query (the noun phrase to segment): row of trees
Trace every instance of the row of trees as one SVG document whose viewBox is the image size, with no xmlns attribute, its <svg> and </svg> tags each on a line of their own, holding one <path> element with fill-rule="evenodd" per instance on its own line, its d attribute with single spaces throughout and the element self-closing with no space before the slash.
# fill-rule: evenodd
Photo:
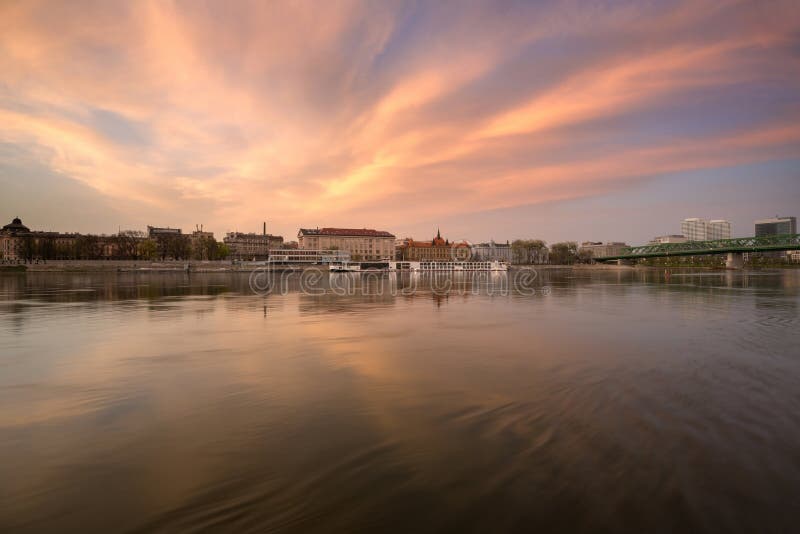
<svg viewBox="0 0 800 534">
<path fill-rule="evenodd" d="M 231 254 L 227 244 L 217 242 L 213 237 L 203 237 L 193 241 L 190 236 L 178 234 L 161 235 L 149 239 L 144 232 L 132 231 L 123 231 L 114 236 L 80 235 L 66 237 L 62 235 L 39 235 L 33 234 L 21 236 L 20 254 L 25 261 L 66 259 L 79 260 L 98 260 L 107 259 L 130 260 L 165 260 L 169 259 L 182 260 L 194 259 L 199 260 L 224 260 Z"/>
<path fill-rule="evenodd" d="M 548 262 L 549 254 L 549 250 L 544 240 L 524 240 L 520 239 L 512 242 L 511 244 L 512 262 L 518 264 L 540 264 Z"/>
<path fill-rule="evenodd" d="M 582 257 L 578 251 L 578 246 L 576 242 L 561 242 L 552 244 L 548 247 L 545 241 L 536 239 L 530 240 L 516 240 L 511 243 L 512 261 L 518 264 L 541 264 L 545 263 L 565 265 L 569 265 L 580 262 L 590 261 L 590 257 Z"/>
</svg>

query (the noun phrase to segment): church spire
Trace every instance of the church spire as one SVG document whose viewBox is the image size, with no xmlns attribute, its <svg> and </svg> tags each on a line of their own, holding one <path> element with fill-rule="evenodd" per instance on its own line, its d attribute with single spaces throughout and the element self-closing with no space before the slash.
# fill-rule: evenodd
<svg viewBox="0 0 800 534">
<path fill-rule="evenodd" d="M 437 226 L 437 239 L 441 239 L 440 230 Z"/>
</svg>

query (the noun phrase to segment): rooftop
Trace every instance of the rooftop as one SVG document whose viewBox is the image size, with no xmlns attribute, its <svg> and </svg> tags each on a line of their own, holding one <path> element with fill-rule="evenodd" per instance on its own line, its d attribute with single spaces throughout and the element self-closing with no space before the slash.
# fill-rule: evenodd
<svg viewBox="0 0 800 534">
<path fill-rule="evenodd" d="M 308 236 L 334 236 L 357 237 L 385 237 L 395 239 L 394 235 L 388 232 L 371 229 L 326 228 L 306 229 L 301 228 L 299 232 L 300 234 Z"/>
<path fill-rule="evenodd" d="M 2 227 L 2 231 L 7 232 L 30 232 L 29 228 L 22 224 L 21 219 L 17 217 L 12 220 L 12 222 Z"/>
<path fill-rule="evenodd" d="M 776 216 L 772 218 L 756 220 L 754 224 L 766 224 L 780 222 L 787 222 L 797 218 L 793 217 L 786 217 Z"/>
</svg>

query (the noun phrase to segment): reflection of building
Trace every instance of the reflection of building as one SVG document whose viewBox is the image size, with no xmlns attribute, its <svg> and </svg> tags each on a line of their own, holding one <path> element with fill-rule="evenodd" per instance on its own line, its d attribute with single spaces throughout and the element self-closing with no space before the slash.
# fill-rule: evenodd
<svg viewBox="0 0 800 534">
<path fill-rule="evenodd" d="M 687 241 L 686 236 L 677 234 L 673 234 L 671 235 L 659 236 L 652 239 L 648 244 L 660 244 L 679 243 L 683 243 Z"/>
<path fill-rule="evenodd" d="M 775 218 L 765 219 L 755 221 L 755 236 L 757 237 L 770 235 L 797 234 L 796 217 L 780 217 L 776 216 Z"/>
<path fill-rule="evenodd" d="M 280 248 L 283 244 L 283 237 L 265 233 L 260 234 L 252 233 L 230 232 L 223 238 L 223 242 L 229 247 L 232 259 L 261 260 L 267 259 L 269 255 L 269 250 L 273 248 Z"/>
<path fill-rule="evenodd" d="M 471 252 L 469 245 L 465 242 L 451 243 L 447 240 L 441 237 L 440 233 L 437 229 L 437 235 L 431 241 L 416 241 L 410 238 L 403 239 L 396 250 L 396 258 L 400 260 L 411 261 L 456 261 L 469 259 Z"/>
<path fill-rule="evenodd" d="M 478 261 L 490 261 L 494 260 L 501 261 L 508 263 L 512 263 L 512 250 L 510 244 L 498 244 L 493 241 L 486 243 L 482 243 L 472 246 L 472 259 Z"/>
<path fill-rule="evenodd" d="M 395 236 L 389 232 L 370 229 L 318 228 L 314 229 L 300 229 L 298 233 L 298 244 L 300 249 L 317 250 L 339 250 L 348 252 L 354 261 L 378 261 L 391 259 L 394 253 L 394 244 Z"/>
<path fill-rule="evenodd" d="M 580 255 L 590 257 L 590 258 L 601 257 L 617 256 L 622 253 L 622 249 L 628 246 L 625 242 L 611 242 L 607 243 L 597 242 L 583 242 L 578 250 Z"/>
</svg>

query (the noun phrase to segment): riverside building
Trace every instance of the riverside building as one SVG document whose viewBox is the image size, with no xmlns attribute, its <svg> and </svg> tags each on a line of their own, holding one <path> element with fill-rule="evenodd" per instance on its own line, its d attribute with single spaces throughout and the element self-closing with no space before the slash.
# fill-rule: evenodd
<svg viewBox="0 0 800 534">
<path fill-rule="evenodd" d="M 301 228 L 298 233 L 298 245 L 300 250 L 325 250 L 342 251 L 348 253 L 353 261 L 386 261 L 392 259 L 394 251 L 395 236 L 389 232 L 371 229 L 334 228 L 327 227 L 325 228 L 305 229 Z"/>
<path fill-rule="evenodd" d="M 231 259 L 246 260 L 265 260 L 269 258 L 270 249 L 277 249 L 283 246 L 283 237 L 266 233 L 266 223 L 264 223 L 262 234 L 252 233 L 230 232 L 223 238 L 223 242 L 227 245 L 230 250 Z"/>
<path fill-rule="evenodd" d="M 396 251 L 396 257 L 398 260 L 411 261 L 436 261 L 440 262 L 461 261 L 468 259 L 472 253 L 470 246 L 466 242 L 451 243 L 446 239 L 442 238 L 439 230 L 437 230 L 437 235 L 429 241 L 416 241 L 411 238 L 407 238 L 401 241 Z"/>
<path fill-rule="evenodd" d="M 513 257 L 511 245 L 508 243 L 496 243 L 493 241 L 478 244 L 472 246 L 472 259 L 479 261 L 490 261 L 494 260 L 512 264 Z"/>
<path fill-rule="evenodd" d="M 20 218 L 15 218 L 0 229 L 0 261 L 14 263 L 44 260 L 83 259 L 108 259 L 116 257 L 119 251 L 119 236 L 93 235 L 83 235 L 75 233 L 65 233 L 49 231 L 39 231 L 31 230 L 23 224 Z"/>
</svg>

